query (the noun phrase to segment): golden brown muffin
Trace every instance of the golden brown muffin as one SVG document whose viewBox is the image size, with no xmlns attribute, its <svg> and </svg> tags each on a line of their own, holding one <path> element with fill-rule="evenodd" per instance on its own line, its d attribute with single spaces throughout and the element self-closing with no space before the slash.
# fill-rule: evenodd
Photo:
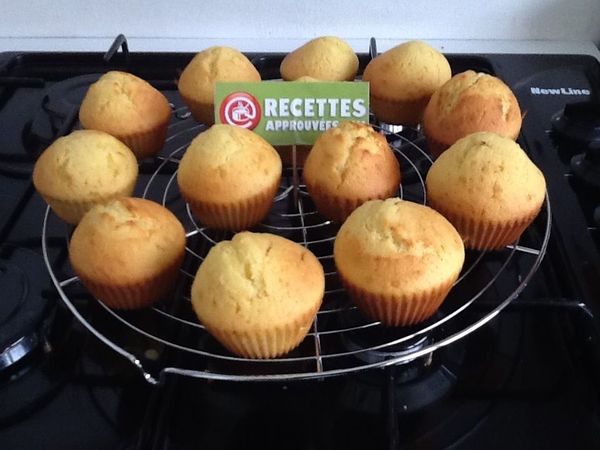
<svg viewBox="0 0 600 450">
<path fill-rule="evenodd" d="M 281 159 L 273 147 L 263 138 L 249 130 L 239 127 L 223 124 L 216 124 L 193 140 L 180 162 L 177 178 L 181 193 L 190 205 L 192 211 L 204 225 L 211 228 L 235 230 L 246 229 L 258 223 L 268 214 L 281 179 L 282 167 Z"/>
<path fill-rule="evenodd" d="M 499 79 L 493 76 L 469 70 L 454 76 L 439 89 L 433 95 L 425 110 L 423 124 L 430 152 L 436 157 L 462 137 L 478 131 L 491 131 L 516 141 L 520 131 L 522 120 L 521 112 L 516 98 L 508 86 Z"/>
<path fill-rule="evenodd" d="M 400 179 L 400 170 L 398 161 L 383 135 L 375 131 L 367 124 L 352 122 L 342 122 L 337 127 L 329 129 L 320 135 L 306 160 L 304 168 L 304 179 L 307 189 L 320 213 L 331 220 L 340 223 L 355 209 L 367 200 L 388 198 L 396 195 L 399 187 Z"/>
<path fill-rule="evenodd" d="M 461 235 L 467 247 L 477 249 L 498 249 L 514 242 L 537 216 L 545 197 L 545 180 L 543 174 L 531 161 L 519 145 L 511 139 L 488 132 L 479 132 L 467 136 L 459 140 L 441 155 L 430 168 L 426 180 L 428 203 L 442 214 L 454 225 Z"/>
<path fill-rule="evenodd" d="M 387 325 L 402 326 L 418 323 L 432 316 L 446 297 L 462 268 L 465 256 L 463 244 L 459 234 L 444 217 L 431 208 L 396 198 L 368 201 L 353 212 L 339 230 L 334 246 L 334 257 L 339 277 L 360 310 L 370 317 Z"/>
<path fill-rule="evenodd" d="M 370 92 L 371 108 L 377 118 L 381 121 L 392 124 L 405 125 L 416 125 L 421 121 L 423 112 L 433 93 L 451 77 L 451 71 L 450 66 L 444 55 L 422 41 L 411 41 L 395 47 L 381 54 L 369 62 L 363 74 L 363 81 L 370 81 Z"/>
<path fill-rule="evenodd" d="M 114 136 L 125 143 L 135 154 L 140 159 L 153 156 L 159 152 L 164 145 L 171 116 L 171 109 L 165 96 L 144 80 L 128 73 L 116 71 L 112 71 L 101 76 L 99 80 L 91 85 L 82 102 L 79 114 L 79 118 L 84 128 L 104 131 Z"/>
<path fill-rule="evenodd" d="M 176 217 L 166 208 L 154 202 L 138 198 L 120 198 L 103 205 L 97 205 L 88 212 L 76 228 L 69 243 L 69 254 L 72 267 L 82 283 L 93 295 L 111 308 L 132 309 L 145 307 L 168 295 L 176 280 L 185 250 L 185 235 L 183 227 Z"/>
<path fill-rule="evenodd" d="M 77 224 L 90 208 L 99 203 L 104 203 L 114 198 L 132 195 L 138 174 L 138 166 L 135 156 L 127 146 L 112 136 L 102 131 L 80 130 L 58 139 L 42 153 L 36 162 L 33 174 L 33 182 L 37 190 L 58 216 L 67 222 Z"/>
<path fill-rule="evenodd" d="M 210 47 L 195 55 L 183 71 L 178 83 L 179 92 L 194 118 L 199 122 L 209 125 L 214 124 L 214 102 L 215 86 L 217 81 L 230 82 L 261 82 L 261 76 L 251 62 L 240 51 L 226 47 Z"/>
<path fill-rule="evenodd" d="M 210 333 L 230 351 L 240 356 L 252 358 L 273 358 L 286 353 L 299 345 L 306 335 L 322 302 L 325 281 L 323 269 L 317 258 L 307 249 L 296 243 L 272 234 L 243 232 L 235 235 L 231 241 L 222 241 L 212 248 L 197 272 L 192 287 L 192 304 L 199 319 Z"/>
<path fill-rule="evenodd" d="M 359 65 L 358 58 L 352 48 L 344 41 L 336 37 L 327 36 L 313 39 L 290 53 L 284 58 L 280 66 L 281 77 L 287 81 L 293 81 L 305 76 L 324 81 L 354 81 Z"/>
</svg>

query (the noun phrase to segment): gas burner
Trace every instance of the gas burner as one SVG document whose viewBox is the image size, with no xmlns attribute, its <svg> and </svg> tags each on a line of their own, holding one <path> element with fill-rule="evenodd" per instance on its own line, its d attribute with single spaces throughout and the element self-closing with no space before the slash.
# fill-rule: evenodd
<svg viewBox="0 0 600 450">
<path fill-rule="evenodd" d="M 594 210 L 593 215 L 593 219 L 594 223 L 598 226 L 600 226 L 600 206 L 597 206 Z"/>
<path fill-rule="evenodd" d="M 99 79 L 102 74 L 91 74 L 72 78 L 54 84 L 46 91 L 42 98 L 41 107 L 37 109 L 37 113 L 25 131 L 24 140 L 29 151 L 35 154 L 40 151 L 40 146 L 43 148 L 50 144 L 57 136 L 61 136 L 71 129 L 77 120 L 79 107 L 90 85 Z"/>
<path fill-rule="evenodd" d="M 0 193 L 0 239 L 5 239 L 5 230 L 7 230 L 10 225 L 11 219 L 10 221 L 11 216 L 15 214 L 14 211 L 14 205 L 19 203 L 19 199 L 16 195 L 8 195 L 4 193 Z"/>
<path fill-rule="evenodd" d="M 346 386 L 343 398 L 347 408 L 369 414 L 378 414 L 384 406 L 381 397 L 382 388 L 387 386 L 394 399 L 394 409 L 401 413 L 419 410 L 445 396 L 455 384 L 456 372 L 462 361 L 464 350 L 461 345 L 454 345 L 451 349 L 423 355 L 380 370 L 360 372 L 353 376 Z M 345 335 L 341 338 L 343 348 L 351 352 L 357 352 L 352 355 L 363 363 L 372 364 L 394 359 L 416 352 L 434 343 L 433 337 L 427 334 L 418 333 L 423 324 L 417 326 L 397 328 L 391 327 L 380 327 L 367 329 L 358 335 Z M 438 312 L 425 323 L 442 320 L 442 313 Z M 377 343 L 400 341 L 396 344 L 377 349 Z M 359 351 L 366 348 L 370 350 Z"/>
<path fill-rule="evenodd" d="M 553 129 L 564 139 L 578 147 L 584 149 L 583 153 L 575 154 L 570 161 L 570 166 L 574 174 L 590 186 L 600 187 L 600 104 L 593 101 L 566 104 L 563 110 L 553 116 L 551 120 Z"/>
<path fill-rule="evenodd" d="M 455 386 L 458 373 L 464 359 L 465 349 L 463 344 L 458 343 L 448 348 L 398 365 L 387 367 L 383 369 L 360 372 L 349 378 L 340 397 L 343 404 L 349 410 L 367 414 L 378 414 L 387 408 L 398 414 L 414 413 L 423 409 L 447 396 Z M 429 338 L 425 337 L 412 345 L 425 346 Z M 411 347 L 404 352 L 414 351 Z"/>
<path fill-rule="evenodd" d="M 424 325 L 420 323 L 417 327 L 371 327 L 364 330 L 358 334 L 346 334 L 341 336 L 342 347 L 348 351 L 353 352 L 353 356 L 364 363 L 371 364 L 397 358 L 401 356 L 413 353 L 427 346 L 433 342 L 432 338 L 426 334 L 418 334 L 419 329 Z M 349 327 L 353 325 L 354 318 L 351 314 L 344 318 L 340 318 L 342 325 Z M 428 320 L 425 324 L 441 319 L 441 315 L 438 311 L 432 318 Z M 399 341 L 396 345 L 387 345 L 383 348 L 378 349 L 378 344 L 385 342 L 394 342 Z M 418 359 L 431 361 L 431 353 L 423 357 L 418 358 Z M 406 364 L 414 361 L 409 359 L 400 364 Z"/>
<path fill-rule="evenodd" d="M 552 117 L 551 122 L 554 129 L 563 137 L 592 148 L 596 148 L 600 147 L 600 104 L 589 101 L 581 102 L 566 104 L 563 110 Z"/>
<path fill-rule="evenodd" d="M 600 188 L 600 145 L 596 148 L 588 148 L 585 153 L 574 155 L 570 162 L 571 169 L 576 176 L 591 186 Z"/>
<path fill-rule="evenodd" d="M 50 291 L 50 285 L 41 256 L 27 249 L 5 246 L 0 249 L 0 288 L 3 298 L 0 304 L 0 372 L 11 371 L 16 367 L 20 367 L 22 362 L 45 342 L 46 332 L 52 320 L 54 303 L 43 295 L 44 291 Z"/>
<path fill-rule="evenodd" d="M 374 349 L 357 353 L 355 357 L 366 363 L 370 364 L 396 358 L 416 352 L 432 342 L 431 338 L 427 335 L 415 338 L 407 342 L 394 345 L 381 350 Z M 357 351 L 364 348 L 370 348 L 359 344 L 347 336 L 343 336 L 342 339 L 345 343 L 345 346 L 351 351 Z M 431 354 L 415 359 L 421 359 L 431 362 Z M 398 364 L 402 365 L 410 363 L 415 360 L 406 360 Z"/>
</svg>

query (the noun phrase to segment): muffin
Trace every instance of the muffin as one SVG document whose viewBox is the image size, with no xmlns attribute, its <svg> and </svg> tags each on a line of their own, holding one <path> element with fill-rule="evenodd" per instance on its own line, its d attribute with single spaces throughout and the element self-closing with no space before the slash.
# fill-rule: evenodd
<svg viewBox="0 0 600 450">
<path fill-rule="evenodd" d="M 91 85 L 84 98 L 79 113 L 79 119 L 84 128 L 107 132 L 125 143 L 135 154 L 140 159 L 156 155 L 164 145 L 171 116 L 171 109 L 165 96 L 144 80 L 128 73 L 116 71 L 112 71 L 101 76 L 99 80 Z"/>
<path fill-rule="evenodd" d="M 352 211 L 368 200 L 389 198 L 396 195 L 400 181 L 400 170 L 398 161 L 383 135 L 375 131 L 367 124 L 352 122 L 342 122 L 337 127 L 329 129 L 319 136 L 306 160 L 304 168 L 304 179 L 308 191 L 313 200 L 318 211 L 327 218 L 339 223 L 343 222 Z"/>
<path fill-rule="evenodd" d="M 428 203 L 446 217 L 456 228 L 461 235 L 467 247 L 475 249 L 498 249 L 514 242 L 537 216 L 545 197 L 545 182 L 543 174 L 531 161 L 520 147 L 512 139 L 488 132 L 479 132 L 467 136 L 459 140 L 441 155 L 430 168 L 426 180 Z"/>
<path fill-rule="evenodd" d="M 287 81 L 293 81 L 305 76 L 324 81 L 354 81 L 359 65 L 358 58 L 352 48 L 344 41 L 336 37 L 327 36 L 313 39 L 290 53 L 284 58 L 280 66 L 281 77 Z"/>
<path fill-rule="evenodd" d="M 94 205 L 106 202 L 116 197 L 129 196 L 133 193 L 138 174 L 138 166 L 135 156 L 127 146 L 112 136 L 102 131 L 80 130 L 58 139 L 43 152 L 36 162 L 33 173 L 33 182 L 37 190 L 58 216 L 66 222 L 77 224 L 88 210 Z"/>
<path fill-rule="evenodd" d="M 353 300 L 364 314 L 388 326 L 405 326 L 421 322 L 433 315 L 443 302 L 462 269 L 465 255 L 462 241 L 459 234 L 444 217 L 429 207 L 395 198 L 366 202 L 351 214 L 338 232 L 334 245 L 334 257 L 339 277 Z"/>
<path fill-rule="evenodd" d="M 247 358 L 273 358 L 286 353 L 299 345 L 306 335 L 322 302 L 325 282 L 323 269 L 317 258 L 307 249 L 296 243 L 272 234 L 243 232 L 235 235 L 231 241 L 222 241 L 212 248 L 198 270 L 192 286 L 192 305 L 199 319 L 209 332 L 225 347 L 233 353 Z"/>
<path fill-rule="evenodd" d="M 405 125 L 416 125 L 421 121 L 423 112 L 433 93 L 452 77 L 449 63 L 442 54 L 424 42 L 418 41 L 411 41 L 395 47 L 381 54 L 369 62 L 363 74 L 363 81 L 370 81 L 370 94 L 371 108 L 377 118 L 381 121 L 392 124 Z"/>
<path fill-rule="evenodd" d="M 199 122 L 209 125 L 214 124 L 214 104 L 215 86 L 217 81 L 230 82 L 261 82 L 261 76 L 251 62 L 240 51 L 226 47 L 211 47 L 195 55 L 195 56 L 182 72 L 178 84 L 179 93 L 195 119 Z"/>
<path fill-rule="evenodd" d="M 516 141 L 519 134 L 522 122 L 522 115 L 516 98 L 508 86 L 499 79 L 493 76 L 469 70 L 454 76 L 435 92 L 425 110 L 423 124 L 430 152 L 436 157 L 462 137 L 478 131 L 491 131 Z"/>
<path fill-rule="evenodd" d="M 168 295 L 176 280 L 185 250 L 185 232 L 177 218 L 166 208 L 154 202 L 138 198 L 121 198 L 93 207 L 83 218 L 75 230 L 69 243 L 69 257 L 74 271 L 84 286 L 97 298 L 111 308 L 124 309 L 133 309 L 145 307 Z"/>
<path fill-rule="evenodd" d="M 193 140 L 180 162 L 177 178 L 181 194 L 189 204 L 193 213 L 206 226 L 210 228 L 234 230 L 246 229 L 258 223 L 268 214 L 281 179 L 282 167 L 281 159 L 273 147 L 263 138 L 249 130 L 231 125 L 216 124 Z"/>
</svg>

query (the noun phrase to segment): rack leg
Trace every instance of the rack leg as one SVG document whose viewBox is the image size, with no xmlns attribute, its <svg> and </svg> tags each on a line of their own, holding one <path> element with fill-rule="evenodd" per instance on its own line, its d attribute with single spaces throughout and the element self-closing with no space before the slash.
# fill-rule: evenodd
<svg viewBox="0 0 600 450">
<path fill-rule="evenodd" d="M 292 148 L 293 182 L 293 194 L 294 204 L 297 209 L 299 206 L 298 200 L 299 196 L 299 178 L 297 160 L 297 156 L 296 145 L 293 143 Z"/>
<path fill-rule="evenodd" d="M 385 368 L 385 383 L 384 388 L 382 391 L 382 402 L 383 414 L 385 419 L 386 433 L 388 440 L 388 448 L 391 450 L 396 450 L 399 445 L 399 433 L 397 419 L 395 400 L 395 374 L 396 366 L 391 365 L 386 367 Z"/>
</svg>

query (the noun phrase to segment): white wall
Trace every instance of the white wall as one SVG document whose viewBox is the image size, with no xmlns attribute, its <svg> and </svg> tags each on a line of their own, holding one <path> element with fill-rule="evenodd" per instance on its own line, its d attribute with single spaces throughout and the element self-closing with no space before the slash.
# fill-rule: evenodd
<svg viewBox="0 0 600 450">
<path fill-rule="evenodd" d="M 109 0 L 92 2 L 72 0 L 34 0 L 19 2 L 15 0 L 0 0 L 0 37 L 111 37 L 123 32 L 129 37 L 232 38 L 307 38 L 325 34 L 332 34 L 347 38 L 385 37 L 395 39 L 419 38 L 424 39 L 516 39 L 591 40 L 600 43 L 600 0 L 431 0 L 421 1 L 347 0 L 317 1 L 304 0 L 262 1 L 227 0 L 213 1 L 176 0 L 145 1 Z"/>
</svg>

